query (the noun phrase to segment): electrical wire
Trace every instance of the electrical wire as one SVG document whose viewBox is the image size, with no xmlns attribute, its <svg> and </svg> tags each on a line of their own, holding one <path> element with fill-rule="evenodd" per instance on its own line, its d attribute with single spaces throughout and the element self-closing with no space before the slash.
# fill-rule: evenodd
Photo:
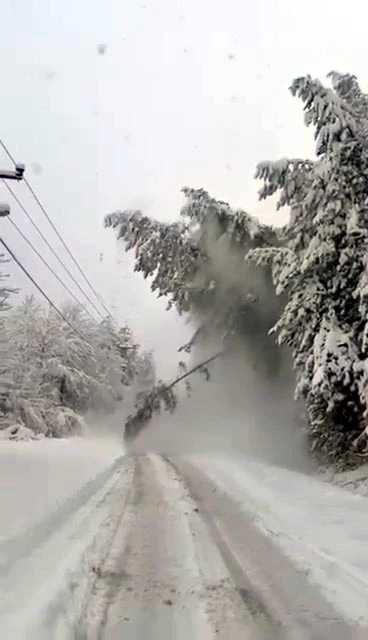
<svg viewBox="0 0 368 640">
<path fill-rule="evenodd" d="M 110 312 L 106 306 L 102 298 L 98 293 L 88 278 L 85 274 L 82 268 L 77 260 L 72 253 L 61 234 L 58 230 L 34 191 L 30 184 L 26 178 L 23 179 L 25 183 L 31 193 L 41 209 L 49 223 L 52 227 L 62 244 L 65 249 L 77 268 L 80 273 L 106 312 L 108 316 L 112 318 L 112 316 Z"/>
<path fill-rule="evenodd" d="M 16 229 L 21 236 L 46 267 L 52 274 L 66 291 L 82 309 L 84 313 L 85 313 L 91 318 L 94 323 L 96 320 L 90 312 L 82 304 L 75 295 L 63 281 L 54 270 L 43 257 L 37 249 L 27 237 L 20 228 L 14 221 L 11 217 L 6 218 L 12 226 Z"/>
<path fill-rule="evenodd" d="M 20 268 L 27 277 L 59 316 L 73 331 L 77 335 L 85 342 L 89 345 L 89 343 L 80 331 L 74 326 L 70 322 L 66 317 L 52 301 L 42 288 L 36 281 L 10 248 L 3 238 L 0 237 L 0 242 L 4 247 L 8 253 Z"/>
<path fill-rule="evenodd" d="M 38 226 L 32 217 L 12 189 L 4 179 L 3 183 L 25 215 L 52 253 L 61 266 L 72 280 L 79 290 L 96 312 L 102 319 L 106 319 L 104 315 L 98 308 L 81 286 L 72 273 L 68 268 L 63 262 L 59 256 Z"/>
<path fill-rule="evenodd" d="M 76 259 L 69 248 L 64 239 L 39 199 L 29 182 L 25 177 L 23 181 L 36 201 L 40 208 L 46 218 L 61 242 L 70 257 L 80 273 L 106 312 L 108 316 L 112 318 L 112 316 L 105 304 L 102 298 L 97 292 L 84 272 L 78 261 Z M 17 165 L 14 158 L 7 147 L 4 142 L 0 139 L 0 145 L 14 165 Z"/>
</svg>

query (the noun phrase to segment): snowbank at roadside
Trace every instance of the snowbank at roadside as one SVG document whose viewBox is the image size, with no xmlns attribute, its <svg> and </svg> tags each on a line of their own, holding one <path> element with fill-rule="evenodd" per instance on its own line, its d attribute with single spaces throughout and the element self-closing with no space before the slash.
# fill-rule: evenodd
<svg viewBox="0 0 368 640">
<path fill-rule="evenodd" d="M 356 469 L 338 473 L 327 471 L 321 474 L 320 479 L 325 482 L 331 483 L 353 493 L 368 497 L 368 463 Z"/>
<path fill-rule="evenodd" d="M 5 440 L 0 441 L 0 532 L 0 543 L 25 532 L 57 510 L 61 505 L 84 485 L 112 463 L 115 459 L 124 453 L 116 440 L 91 440 L 80 438 L 61 439 L 47 439 L 16 442 Z"/>
<path fill-rule="evenodd" d="M 255 524 L 280 547 L 285 554 L 291 558 L 297 568 L 307 574 L 309 578 L 334 605 L 346 619 L 358 623 L 368 624 L 368 614 L 366 604 L 368 600 L 368 556 L 366 551 L 368 543 L 368 503 L 366 498 L 302 474 L 234 457 L 217 457 L 191 456 L 190 460 L 202 469 L 215 484 L 235 501 L 241 509 L 252 515 Z"/>
<path fill-rule="evenodd" d="M 0 480 L 2 487 L 0 495 L 0 621 L 2 635 L 16 640 L 71 637 L 71 632 L 50 632 L 49 626 L 60 620 L 66 622 L 71 612 L 70 598 L 75 595 L 76 584 L 82 589 L 88 573 L 86 563 L 97 538 L 95 556 L 104 552 L 105 536 L 100 541 L 99 531 L 104 522 L 109 523 L 110 506 L 107 497 L 117 478 L 121 468 L 123 451 L 116 441 L 73 438 L 66 440 L 45 440 L 22 442 L 0 441 Z"/>
</svg>

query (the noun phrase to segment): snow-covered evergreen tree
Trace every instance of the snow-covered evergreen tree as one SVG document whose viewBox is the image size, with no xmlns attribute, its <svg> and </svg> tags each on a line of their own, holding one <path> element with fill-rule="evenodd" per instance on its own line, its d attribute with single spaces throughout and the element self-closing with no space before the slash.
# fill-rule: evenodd
<svg viewBox="0 0 368 640">
<path fill-rule="evenodd" d="M 305 400 L 314 448 L 338 460 L 364 427 L 367 407 L 368 266 L 368 175 L 367 100 L 353 76 L 332 73 L 332 89 L 308 76 L 294 81 L 290 91 L 304 102 L 305 124 L 315 126 L 316 161 L 290 159 L 259 164 L 256 176 L 265 182 L 259 196 L 263 198 L 280 191 L 279 206 L 288 205 L 291 211 L 290 221 L 284 231 L 285 245 L 281 248 L 256 248 L 247 256 L 261 264 L 270 264 L 277 293 L 286 297 L 286 305 L 274 329 L 280 344 L 286 344 L 291 348 L 297 375 L 297 395 Z"/>
<path fill-rule="evenodd" d="M 278 244 L 279 240 L 276 231 L 259 223 L 242 209 L 233 209 L 225 202 L 216 200 L 202 189 L 183 188 L 185 203 L 180 212 L 180 221 L 170 224 L 152 220 L 139 211 L 119 211 L 105 217 L 105 226 L 116 228 L 118 237 L 124 239 L 127 250 L 135 249 L 136 262 L 135 270 L 151 278 L 151 290 L 168 299 L 168 308 L 174 306 L 179 313 L 188 312 L 195 315 L 201 326 L 188 346 L 188 350 L 197 339 L 214 330 L 229 338 L 235 333 L 242 331 L 246 334 L 263 330 L 263 336 L 277 316 L 277 306 L 267 272 L 244 263 L 244 249 Z"/>
<path fill-rule="evenodd" d="M 214 329 L 226 336 L 236 334 L 251 337 L 258 350 L 261 335 L 271 327 L 279 345 L 287 345 L 292 353 L 297 379 L 296 396 L 305 401 L 313 448 L 333 459 L 340 460 L 366 430 L 368 390 L 368 96 L 362 92 L 355 76 L 334 72 L 329 74 L 331 86 L 326 86 L 309 76 L 295 79 L 290 91 L 304 102 L 305 124 L 315 127 L 316 159 L 284 158 L 276 162 L 263 162 L 258 165 L 256 177 L 263 180 L 260 199 L 279 193 L 278 207 L 287 206 L 290 210 L 290 221 L 280 232 L 263 226 L 243 211 L 233 209 L 226 203 L 215 200 L 204 190 L 183 189 L 186 199 L 179 222 L 166 224 L 151 220 L 139 211 L 117 212 L 106 217 L 105 226 L 116 228 L 127 249 L 135 249 L 136 261 L 135 270 L 152 279 L 152 290 L 168 298 L 169 307 L 174 305 L 179 312 L 189 312 L 199 320 L 199 328 L 185 349 Z M 275 302 L 270 288 L 269 273 L 280 301 Z"/>
<path fill-rule="evenodd" d="M 189 353 L 198 342 L 202 344 L 220 340 L 223 344 L 215 351 L 226 351 L 238 345 L 239 336 L 246 341 L 249 358 L 249 367 L 256 368 L 261 375 L 271 377 L 276 376 L 280 365 L 280 352 L 267 332 L 277 319 L 281 306 L 274 292 L 269 268 L 261 268 L 244 262 L 244 251 L 255 247 L 278 246 L 281 240 L 277 231 L 261 224 L 254 218 L 241 209 L 233 209 L 225 202 L 214 199 L 205 190 L 184 188 L 185 203 L 180 212 L 180 221 L 169 224 L 150 219 L 140 211 L 132 210 L 116 212 L 105 217 L 105 226 L 116 228 L 118 238 L 123 239 L 127 250 L 135 249 L 135 271 L 141 272 L 145 278 L 150 277 L 152 291 L 167 298 L 169 310 L 172 306 L 180 313 L 189 313 L 197 328 L 191 340 L 180 350 Z M 145 427 L 154 413 L 163 408 L 169 412 L 176 408 L 177 397 L 172 384 L 167 385 L 159 381 L 148 390 L 144 390 L 136 395 L 136 413 L 126 422 L 126 433 L 134 438 L 140 429 Z M 186 377 L 184 386 L 190 385 Z"/>
</svg>

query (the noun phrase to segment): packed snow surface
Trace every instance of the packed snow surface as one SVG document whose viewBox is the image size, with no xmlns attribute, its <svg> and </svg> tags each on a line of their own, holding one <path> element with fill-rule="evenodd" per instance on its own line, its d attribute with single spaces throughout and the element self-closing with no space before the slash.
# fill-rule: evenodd
<svg viewBox="0 0 368 640">
<path fill-rule="evenodd" d="M 274 541 L 299 569 L 307 574 L 310 579 L 341 612 L 347 620 L 368 624 L 368 615 L 366 605 L 368 601 L 368 557 L 366 552 L 368 539 L 368 502 L 365 497 L 352 493 L 303 474 L 236 457 L 191 456 L 191 460 L 245 511 L 252 514 L 255 523 L 265 535 L 271 536 Z"/>
<path fill-rule="evenodd" d="M 99 574 L 96 568 L 103 567 L 115 539 L 120 545 L 125 535 L 132 535 L 136 543 L 143 535 L 142 548 L 152 562 L 151 577 L 155 585 L 156 541 L 172 536 L 173 528 L 171 514 L 177 519 L 176 509 L 182 500 L 183 521 L 202 512 L 187 498 L 185 477 L 176 476 L 159 456 L 153 458 L 125 456 L 118 439 L 114 441 L 74 438 L 67 440 L 45 440 L 24 442 L 0 441 L 0 478 L 3 490 L 0 495 L 0 635 L 18 640 L 68 639 L 85 614 L 85 603 L 91 602 L 94 581 Z M 245 513 L 259 529 L 261 550 L 263 536 L 267 536 L 312 584 L 344 619 L 352 624 L 368 624 L 366 605 L 368 600 L 367 517 L 367 499 L 311 477 L 251 460 L 239 455 L 198 455 L 185 456 L 189 476 L 198 468 L 211 483 L 220 509 L 223 500 L 229 547 L 242 520 L 227 510 L 224 493 L 235 507 L 237 515 Z M 147 566 L 138 547 L 132 555 L 132 579 L 144 582 Z M 239 564 L 245 573 L 249 572 L 246 544 Z M 162 567 L 157 573 L 177 571 L 174 549 L 172 557 L 173 566 Z M 209 545 L 200 543 L 201 536 L 196 532 L 194 538 L 196 553 Z M 180 544 L 180 555 L 189 553 L 189 542 L 186 549 Z M 107 575 L 115 575 L 113 564 Z M 142 517 L 147 529 L 141 531 Z M 141 576 L 134 570 L 141 566 Z M 166 519 L 160 516 L 160 510 L 167 515 Z"/>
</svg>

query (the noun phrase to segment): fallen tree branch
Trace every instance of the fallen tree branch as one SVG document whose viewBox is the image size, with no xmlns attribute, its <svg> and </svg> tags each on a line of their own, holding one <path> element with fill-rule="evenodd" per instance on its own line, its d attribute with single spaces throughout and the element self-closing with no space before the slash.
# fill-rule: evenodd
<svg viewBox="0 0 368 640">
<path fill-rule="evenodd" d="M 167 389 L 170 389 L 183 380 L 194 373 L 200 370 L 205 370 L 208 364 L 209 364 L 213 361 L 221 356 L 225 355 L 225 351 L 221 351 L 212 356 L 206 360 L 200 363 L 184 374 L 176 379 L 170 384 L 167 387 Z M 207 381 L 209 379 L 206 374 Z"/>
<path fill-rule="evenodd" d="M 154 413 L 159 413 L 164 407 L 164 410 L 173 413 L 177 405 L 177 397 L 172 389 L 193 374 L 197 372 L 204 374 L 207 381 L 211 378 L 207 366 L 220 357 L 225 355 L 224 350 L 215 354 L 198 364 L 188 371 L 178 377 L 169 384 L 160 383 L 140 397 L 136 403 L 136 411 L 134 415 L 128 416 L 124 428 L 124 438 L 130 440 L 136 437 L 140 431 L 146 427 L 148 422 L 151 420 Z"/>
</svg>

